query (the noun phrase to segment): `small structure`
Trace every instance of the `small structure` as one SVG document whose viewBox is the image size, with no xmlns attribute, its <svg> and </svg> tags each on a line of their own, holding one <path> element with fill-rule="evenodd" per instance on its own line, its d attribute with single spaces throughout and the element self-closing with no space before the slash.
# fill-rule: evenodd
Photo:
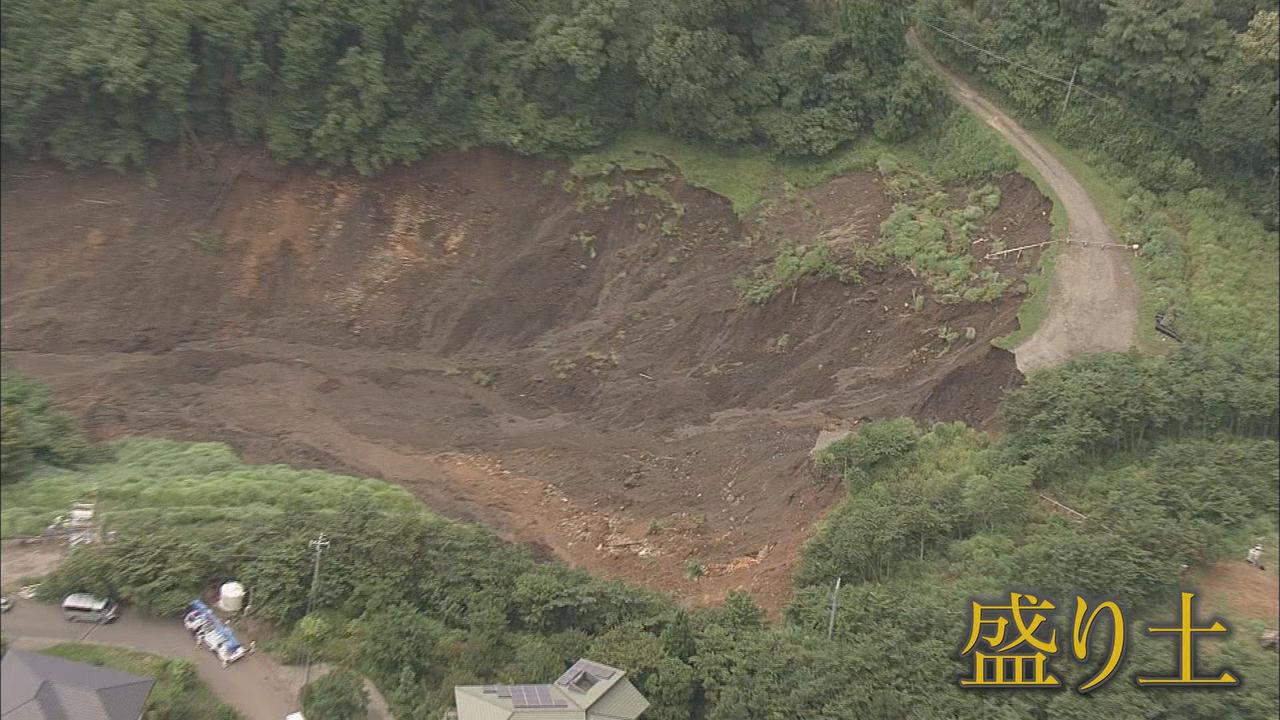
<svg viewBox="0 0 1280 720">
<path fill-rule="evenodd" d="M 1246 552 L 1246 562 L 1251 565 L 1258 566 L 1263 547 L 1259 544 L 1256 544 Z"/>
<path fill-rule="evenodd" d="M 0 665 L 0 719 L 13 720 L 140 720 L 148 697 L 155 683 L 153 679 L 119 671 L 12 648 L 5 655 Z"/>
<path fill-rule="evenodd" d="M 455 698 L 458 720 L 636 720 L 651 704 L 626 678 L 624 671 L 583 659 L 573 665 L 552 684 L 526 685 L 455 686 Z"/>
<path fill-rule="evenodd" d="M 245 587 L 239 582 L 232 581 L 223 584 L 220 588 L 218 604 L 219 608 L 224 611 L 230 613 L 236 613 L 242 611 L 245 594 Z"/>
<path fill-rule="evenodd" d="M 95 519 L 96 513 L 96 503 L 91 501 L 81 501 L 73 503 L 68 516 L 58 516 L 51 525 L 47 526 L 43 534 L 44 538 L 61 538 L 72 548 L 84 544 L 90 544 L 98 541 L 98 524 Z"/>
<path fill-rule="evenodd" d="M 1265 649 L 1280 651 L 1280 630 L 1272 629 L 1264 631 L 1259 637 L 1260 645 Z"/>
</svg>

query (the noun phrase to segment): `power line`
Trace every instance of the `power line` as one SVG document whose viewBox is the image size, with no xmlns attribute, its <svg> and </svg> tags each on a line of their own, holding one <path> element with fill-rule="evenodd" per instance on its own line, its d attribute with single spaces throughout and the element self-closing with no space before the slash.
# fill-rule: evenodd
<svg viewBox="0 0 1280 720">
<path fill-rule="evenodd" d="M 974 50 L 1031 73 L 1043 79 L 1068 86 L 1068 98 L 1071 91 L 1078 92 L 1104 103 L 1109 103 L 1128 115 L 1132 121 L 1164 133 L 1181 142 L 1200 145 L 1196 139 L 1185 132 L 1144 118 L 1123 99 L 1115 96 L 1106 95 L 1092 90 L 1074 80 L 1077 72 L 1073 71 L 1073 80 L 1070 80 L 1055 76 L 972 43 L 921 18 L 919 23 L 946 37 Z M 1065 112 L 1066 101 L 1062 106 Z"/>
<path fill-rule="evenodd" d="M 920 23 L 941 34 L 977 51 L 996 58 L 1002 61 L 1030 72 L 1047 80 L 1067 85 L 1069 81 L 1043 72 L 1038 69 L 1003 56 L 969 42 L 926 21 L 921 18 Z M 1087 92 L 1082 86 L 1080 92 Z"/>
</svg>

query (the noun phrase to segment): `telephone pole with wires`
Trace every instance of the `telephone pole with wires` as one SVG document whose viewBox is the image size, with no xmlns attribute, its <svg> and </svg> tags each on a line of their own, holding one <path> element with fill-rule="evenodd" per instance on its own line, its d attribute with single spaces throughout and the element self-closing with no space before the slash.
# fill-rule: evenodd
<svg viewBox="0 0 1280 720">
<path fill-rule="evenodd" d="M 827 632 L 827 639 L 830 640 L 833 636 L 836 618 L 836 614 L 838 606 L 839 592 L 842 578 L 838 576 L 835 582 L 832 600 L 828 627 Z"/>
<path fill-rule="evenodd" d="M 1060 114 L 1065 114 L 1068 106 L 1075 83 L 1079 67 L 1078 63 L 1073 70 L 1068 86 L 1064 100 L 1061 112 Z"/>
<path fill-rule="evenodd" d="M 309 616 L 312 611 L 319 583 L 321 558 L 322 552 L 329 547 L 330 543 L 326 534 L 322 532 L 315 538 L 309 541 L 309 547 L 314 550 L 314 556 L 313 575 L 307 604 L 306 615 Z M 312 650 L 308 648 L 304 675 L 303 688 L 309 683 L 311 666 Z"/>
</svg>

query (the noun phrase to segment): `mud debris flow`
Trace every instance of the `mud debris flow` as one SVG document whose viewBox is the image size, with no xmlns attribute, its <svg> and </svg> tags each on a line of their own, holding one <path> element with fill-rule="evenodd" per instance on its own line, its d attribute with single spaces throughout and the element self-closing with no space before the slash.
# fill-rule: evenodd
<svg viewBox="0 0 1280 720">
<path fill-rule="evenodd" d="M 105 171 L 70 172 L 44 166 L 3 189 L 3 349 L 19 369 L 50 384 L 56 399 L 101 438 L 132 434 L 230 442 L 251 461 L 290 463 L 382 477 L 410 488 L 441 514 L 482 522 L 502 535 L 601 574 L 646 583 L 696 602 L 715 602 L 731 589 L 748 589 L 770 610 L 785 603 L 796 553 L 823 512 L 843 491 L 814 477 L 807 455 L 819 431 L 898 414 L 989 425 L 1002 392 L 1021 381 L 1012 356 L 989 343 L 1016 328 L 1017 292 L 992 303 L 912 306 L 925 284 L 903 269 L 870 270 L 858 287 L 829 280 L 808 283 L 761 306 L 743 306 L 732 282 L 769 258 L 772 237 L 807 241 L 836 227 L 853 242 L 871 242 L 892 204 L 875 174 L 851 174 L 740 219 L 724 199 L 675 179 L 654 178 L 684 210 L 675 226 L 662 227 L 660 198 L 621 195 L 585 211 L 561 185 L 566 165 L 486 150 L 448 153 L 374 179 L 278 167 L 259 155 L 228 155 L 214 169 L 189 169 L 172 157 L 155 169 L 155 182 Z M 1048 202 L 1027 180 L 1010 175 L 1001 180 L 1002 204 L 986 226 L 1012 246 L 1048 239 Z M 1031 255 L 999 264 L 1001 272 L 1017 277 L 1035 264 Z M 973 338 L 939 345 L 942 327 L 973 330 Z M 685 574 L 691 560 L 706 568 L 696 582 Z"/>
</svg>

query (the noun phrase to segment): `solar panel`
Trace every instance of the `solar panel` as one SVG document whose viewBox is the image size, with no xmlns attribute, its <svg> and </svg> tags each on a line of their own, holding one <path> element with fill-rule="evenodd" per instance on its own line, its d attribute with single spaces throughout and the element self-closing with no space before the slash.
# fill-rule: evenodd
<svg viewBox="0 0 1280 720">
<path fill-rule="evenodd" d="M 512 704 L 513 708 L 540 708 L 567 707 L 567 702 L 551 695 L 550 686 L 543 685 L 510 686 Z"/>
</svg>

